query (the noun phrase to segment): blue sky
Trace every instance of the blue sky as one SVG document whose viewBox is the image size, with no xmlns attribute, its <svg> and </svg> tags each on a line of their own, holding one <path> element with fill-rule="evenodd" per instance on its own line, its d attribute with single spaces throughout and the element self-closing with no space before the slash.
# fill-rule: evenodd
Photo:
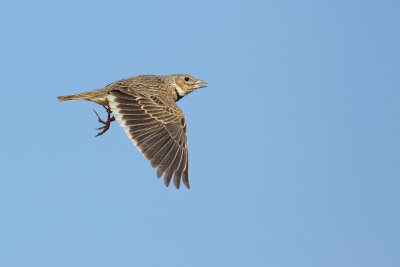
<svg viewBox="0 0 400 267">
<path fill-rule="evenodd" d="M 400 4 L 396 1 L 72 1 L 3 1 L 0 5 L 0 69 L 2 80 L 2 94 L 0 206 L 0 266 L 203 266 L 388 266 L 400 266 L 399 193 L 400 164 L 399 17 Z M 190 157 L 191 189 L 165 188 L 150 165 L 131 143 L 116 122 L 105 135 L 95 138 L 97 123 L 92 108 L 102 111 L 100 106 L 89 102 L 57 103 L 56 96 L 92 90 L 122 78 L 140 74 L 167 74 L 188 73 L 209 82 L 209 87 L 196 91 L 178 102 L 187 117 Z"/>
</svg>

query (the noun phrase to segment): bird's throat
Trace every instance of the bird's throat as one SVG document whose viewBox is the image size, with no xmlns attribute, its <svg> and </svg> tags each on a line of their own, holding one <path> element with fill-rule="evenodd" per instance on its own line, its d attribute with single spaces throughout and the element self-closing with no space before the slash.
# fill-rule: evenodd
<svg viewBox="0 0 400 267">
<path fill-rule="evenodd" d="M 182 96 L 181 96 L 177 88 L 175 86 L 174 88 L 176 95 L 177 99 L 176 102 L 180 100 L 180 99 L 184 97 Z"/>
</svg>

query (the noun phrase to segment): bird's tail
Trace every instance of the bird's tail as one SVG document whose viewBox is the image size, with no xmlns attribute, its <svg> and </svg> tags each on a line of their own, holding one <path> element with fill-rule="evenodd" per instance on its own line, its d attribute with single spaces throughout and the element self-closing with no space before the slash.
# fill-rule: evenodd
<svg viewBox="0 0 400 267">
<path fill-rule="evenodd" d="M 92 101 L 101 105 L 108 105 L 107 96 L 107 95 L 106 91 L 102 89 L 97 89 L 99 90 L 95 90 L 79 94 L 70 95 L 57 97 L 60 102 L 71 101 L 85 100 Z"/>
<path fill-rule="evenodd" d="M 57 98 L 59 102 L 71 101 L 86 100 L 91 100 L 93 97 L 93 93 L 91 92 L 88 92 L 84 93 L 78 94 L 63 96 L 58 96 Z"/>
</svg>

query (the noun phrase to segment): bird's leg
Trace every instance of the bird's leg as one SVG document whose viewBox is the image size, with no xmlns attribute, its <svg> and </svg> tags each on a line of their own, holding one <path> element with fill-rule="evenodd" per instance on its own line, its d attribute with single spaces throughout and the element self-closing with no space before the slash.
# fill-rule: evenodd
<svg viewBox="0 0 400 267">
<path fill-rule="evenodd" d="M 99 122 L 105 125 L 96 129 L 98 130 L 102 130 L 95 136 L 97 137 L 103 134 L 109 129 L 110 125 L 111 122 L 115 120 L 115 116 L 111 117 L 111 111 L 109 107 L 103 106 L 106 109 L 107 113 L 107 120 L 106 122 L 101 119 L 97 112 L 93 109 L 98 119 L 98 123 Z"/>
</svg>

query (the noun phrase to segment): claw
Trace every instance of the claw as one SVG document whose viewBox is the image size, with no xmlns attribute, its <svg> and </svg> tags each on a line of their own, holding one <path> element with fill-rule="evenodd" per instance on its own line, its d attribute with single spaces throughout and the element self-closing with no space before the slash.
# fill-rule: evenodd
<svg viewBox="0 0 400 267">
<path fill-rule="evenodd" d="M 96 129 L 100 131 L 97 135 L 94 135 L 97 137 L 103 134 L 109 129 L 110 125 L 111 122 L 115 120 L 115 116 L 111 117 L 111 111 L 109 107 L 102 106 L 106 109 L 107 113 L 107 120 L 106 122 L 101 119 L 97 112 L 93 109 L 93 110 L 97 117 L 99 122 L 103 124 L 105 125 Z"/>
<path fill-rule="evenodd" d="M 103 121 L 95 110 L 96 109 L 92 109 L 96 115 L 98 119 L 98 123 L 99 122 L 103 124 L 105 124 L 107 123 Z"/>
</svg>

